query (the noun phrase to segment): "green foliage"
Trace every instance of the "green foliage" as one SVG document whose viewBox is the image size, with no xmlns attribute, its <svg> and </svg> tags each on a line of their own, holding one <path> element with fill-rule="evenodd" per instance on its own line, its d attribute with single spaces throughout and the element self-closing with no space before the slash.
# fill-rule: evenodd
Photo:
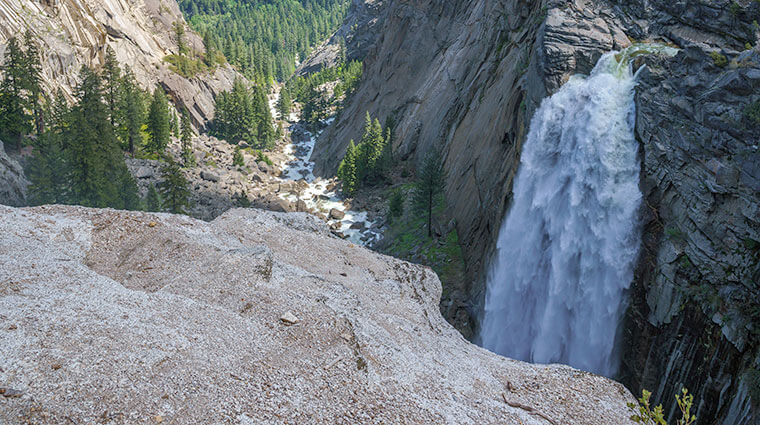
<svg viewBox="0 0 760 425">
<path fill-rule="evenodd" d="M 0 82 L 0 138 L 8 142 L 10 148 L 21 149 L 23 137 L 36 128 L 40 134 L 42 121 L 40 95 L 41 97 L 39 51 L 28 32 L 25 41 L 25 46 L 21 45 L 15 37 L 10 38 L 6 47 L 3 64 L 0 68 L 4 78 Z"/>
<path fill-rule="evenodd" d="M 155 153 L 162 154 L 168 144 L 170 137 L 170 125 L 168 101 L 162 87 L 156 87 L 154 91 L 152 100 L 149 109 L 147 121 L 147 128 L 149 136 L 146 146 L 147 151 Z"/>
<path fill-rule="evenodd" d="M 437 201 L 439 196 L 442 196 L 446 177 L 445 172 L 442 166 L 442 159 L 439 150 L 432 150 L 425 158 L 418 174 L 412 198 L 413 204 L 416 211 L 423 213 L 427 216 L 427 221 L 428 235 L 432 237 L 432 223 L 433 207 Z"/>
<path fill-rule="evenodd" d="M 283 119 L 287 119 L 291 111 L 292 107 L 292 100 L 290 96 L 289 91 L 285 89 L 283 89 L 280 94 L 280 97 L 277 106 L 277 108 L 282 118 Z"/>
<path fill-rule="evenodd" d="M 31 183 L 28 189 L 28 200 L 31 205 L 58 204 L 66 202 L 66 181 L 67 167 L 64 156 L 60 132 L 49 131 L 39 137 L 36 143 L 33 160 L 29 162 L 26 174 Z"/>
<path fill-rule="evenodd" d="M 245 191 L 243 191 L 238 194 L 235 195 L 235 203 L 238 207 L 245 208 L 249 208 L 252 204 Z"/>
<path fill-rule="evenodd" d="M 326 38 L 336 30 L 344 20 L 350 1 L 346 0 L 180 0 L 179 4 L 189 21 L 192 28 L 202 35 L 207 49 L 207 57 L 213 58 L 223 54 L 231 64 L 235 65 L 250 79 L 265 85 L 276 79 L 283 80 L 294 72 L 296 60 L 304 60 L 312 47 Z"/>
<path fill-rule="evenodd" d="M 171 54 L 166 56 L 162 59 L 169 64 L 169 69 L 177 74 L 186 78 L 193 78 L 199 74 L 203 74 L 209 72 L 211 68 L 202 57 L 195 57 Z"/>
<path fill-rule="evenodd" d="M 272 122 L 272 118 L 264 90 L 261 86 L 253 86 L 250 90 L 242 79 L 236 79 L 230 92 L 222 92 L 217 96 L 215 117 L 212 128 L 212 134 L 231 143 L 236 144 L 241 141 L 245 140 L 255 147 L 261 149 L 267 149 L 273 147 L 275 140 L 275 132 Z"/>
<path fill-rule="evenodd" d="M 314 124 L 326 117 L 331 106 L 336 104 L 342 98 L 347 98 L 353 93 L 362 77 L 363 69 L 363 63 L 356 61 L 342 63 L 334 67 L 323 69 L 315 73 L 295 78 L 288 81 L 285 89 L 292 98 L 303 104 L 302 118 L 308 122 Z M 325 94 L 317 88 L 328 82 L 337 81 L 332 98 L 327 98 Z"/>
<path fill-rule="evenodd" d="M 728 60 L 726 56 L 718 52 L 714 51 L 710 53 L 710 55 L 714 64 L 715 65 L 719 67 L 726 67 L 728 64 Z"/>
<path fill-rule="evenodd" d="M 241 167 L 245 165 L 244 160 L 243 154 L 242 153 L 240 147 L 236 146 L 234 150 L 233 159 L 232 164 L 233 162 L 233 166 L 236 166 Z"/>
<path fill-rule="evenodd" d="M 457 231 L 452 229 L 439 238 L 429 237 L 426 228 L 427 217 L 410 210 L 400 217 L 392 221 L 379 247 L 383 253 L 407 260 L 424 264 L 430 266 L 439 276 L 443 285 L 444 295 L 453 286 L 464 278 L 464 258 L 459 242 Z M 407 194 L 413 190 L 413 185 L 404 185 L 391 191 L 389 196 L 391 203 L 394 196 L 407 197 Z M 439 219 L 443 219 L 445 206 L 444 199 L 440 196 L 433 210 L 433 214 Z"/>
<path fill-rule="evenodd" d="M 404 211 L 405 193 L 400 189 L 395 189 L 391 194 L 389 200 L 388 215 L 392 221 L 402 216 Z"/>
<path fill-rule="evenodd" d="M 389 131 L 384 131 L 378 119 L 372 120 L 371 116 L 366 113 L 364 134 L 358 145 L 354 146 L 353 139 L 349 145 L 345 155 L 339 166 L 337 176 L 343 183 L 343 191 L 350 196 L 363 186 L 377 184 L 385 179 L 390 170 L 392 154 L 388 141 L 391 136 Z"/>
<path fill-rule="evenodd" d="M 145 204 L 147 211 L 152 212 L 159 212 L 161 208 L 161 199 L 154 185 L 150 184 L 146 197 Z"/>
<path fill-rule="evenodd" d="M 355 194 L 359 187 L 357 178 L 356 159 L 356 148 L 353 140 L 351 140 L 344 156 L 338 167 L 337 176 L 342 182 L 342 190 L 346 195 L 351 196 Z"/>
<path fill-rule="evenodd" d="M 31 161 L 46 164 L 60 164 L 59 153 L 63 159 L 65 179 L 65 186 L 59 188 L 64 199 L 57 198 L 55 201 L 94 207 L 110 207 L 120 209 L 137 209 L 139 205 L 136 185 L 125 164 L 114 128 L 110 123 L 108 106 L 103 102 L 103 93 L 100 77 L 90 69 L 83 68 L 80 78 L 81 83 L 76 88 L 76 102 L 69 112 L 59 111 L 54 115 L 63 117 L 64 122 L 54 122 L 54 127 L 48 131 L 47 146 L 38 148 L 38 155 Z M 38 187 L 44 186 L 45 177 L 41 177 L 32 183 Z M 53 165 L 50 170 L 60 169 L 61 165 Z M 48 176 L 52 173 L 40 173 L 36 176 Z M 59 105 L 57 109 L 64 108 Z"/>
<path fill-rule="evenodd" d="M 751 103 L 746 107 L 744 111 L 744 115 L 747 120 L 750 123 L 755 126 L 760 126 L 760 100 Z"/>
<path fill-rule="evenodd" d="M 650 402 L 651 392 L 643 389 L 642 396 L 638 401 L 638 406 L 629 402 L 628 407 L 635 413 L 630 417 L 634 422 L 649 425 L 668 425 L 664 417 L 663 408 L 661 404 L 652 409 Z M 691 409 L 693 405 L 693 395 L 689 394 L 687 389 L 683 388 L 680 396 L 676 395 L 676 402 L 682 416 L 678 421 L 676 425 L 692 425 L 696 420 L 696 416 L 691 413 Z"/>
<path fill-rule="evenodd" d="M 183 109 L 181 117 L 181 129 L 180 133 L 181 149 L 181 153 L 184 167 L 195 167 L 196 162 L 191 143 L 193 135 L 193 131 L 191 125 L 189 116 L 186 110 Z"/>
<path fill-rule="evenodd" d="M 142 127 L 146 117 L 145 102 L 145 93 L 139 88 L 131 71 L 127 70 L 122 77 L 120 88 L 119 110 L 117 111 L 118 121 L 120 125 L 118 130 L 121 141 L 125 144 L 128 152 L 134 156 L 137 148 L 143 145 Z"/>
<path fill-rule="evenodd" d="M 175 214 L 187 214 L 186 208 L 190 206 L 189 198 L 191 193 L 188 187 L 189 183 L 185 177 L 179 165 L 175 162 L 171 156 L 165 157 L 165 163 L 161 171 L 163 182 L 160 189 L 160 193 L 163 199 L 163 209 Z"/>
<path fill-rule="evenodd" d="M 103 81 L 104 94 L 108 110 L 109 119 L 112 126 L 116 127 L 117 115 L 117 110 L 121 95 L 120 91 L 122 84 L 121 70 L 116 60 L 114 51 L 109 45 L 106 51 L 106 55 L 104 65 L 101 73 L 101 77 Z"/>
</svg>

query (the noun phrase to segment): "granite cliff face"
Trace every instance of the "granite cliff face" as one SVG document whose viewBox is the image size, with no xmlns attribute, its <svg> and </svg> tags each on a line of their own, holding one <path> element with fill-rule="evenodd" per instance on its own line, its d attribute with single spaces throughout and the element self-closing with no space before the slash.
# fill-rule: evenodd
<svg viewBox="0 0 760 425">
<path fill-rule="evenodd" d="M 26 190 L 29 184 L 24 174 L 23 168 L 16 160 L 8 156 L 5 151 L 3 142 L 0 140 L 0 205 L 21 206 L 25 205 Z"/>
<path fill-rule="evenodd" d="M 506 359 L 468 343 L 441 316 L 437 308 L 442 286 L 432 270 L 374 253 L 336 237 L 317 218 L 304 214 L 280 214 L 254 210 L 231 210 L 210 223 L 166 214 L 132 213 L 59 206 L 19 209 L 0 206 L 0 345 L 0 422 L 5 424 L 40 423 L 218 423 L 241 424 L 264 423 L 544 424 L 548 423 L 588 425 L 631 424 L 625 403 L 634 400 L 622 384 L 559 365 L 539 366 Z"/>
<path fill-rule="evenodd" d="M 350 103 L 320 139 L 315 150 L 316 171 L 329 174 L 335 170 L 349 139 L 359 139 L 366 111 L 381 118 L 393 114 L 397 121 L 395 149 L 401 158 L 419 161 L 433 146 L 443 150 L 449 179 L 446 189 L 450 215 L 455 221 L 466 259 L 467 279 L 460 287 L 450 289 L 452 296 L 442 304 L 446 317 L 467 317 L 466 311 L 475 316 L 483 296 L 483 271 L 508 204 L 521 145 L 532 113 L 546 95 L 555 91 L 572 74 L 591 70 L 603 52 L 626 47 L 630 44 L 615 13 L 604 3 L 562 2 L 494 1 L 490 0 L 434 2 L 419 0 L 406 2 L 392 2 L 381 9 L 383 29 L 375 47 L 365 59 L 365 78 Z"/>
<path fill-rule="evenodd" d="M 382 12 L 383 31 L 365 61 L 365 78 L 351 102 L 319 141 L 314 158 L 319 172 L 331 174 L 350 139 L 358 139 L 365 111 L 381 118 L 394 114 L 398 123 L 395 149 L 403 157 L 418 161 L 434 146 L 443 149 L 448 178 L 446 191 L 450 216 L 455 219 L 467 262 L 468 277 L 440 307 L 448 319 L 465 309 L 476 317 L 483 297 L 483 274 L 510 199 L 512 181 L 530 118 L 540 101 L 557 90 L 574 73 L 588 73 L 603 52 L 627 47 L 634 40 L 657 40 L 677 45 L 683 51 L 672 59 L 640 59 L 636 66 L 646 63 L 637 100 L 637 132 L 642 154 L 642 190 L 646 196 L 644 244 L 625 327 L 626 341 L 622 380 L 632 389 L 649 388 L 673 415 L 669 401 L 684 383 L 695 394 L 704 423 L 751 424 L 758 420 L 760 369 L 758 350 L 758 192 L 758 127 L 746 115 L 758 99 L 758 58 L 760 2 L 718 0 L 697 2 L 576 0 L 532 2 L 513 0 L 431 2 L 422 0 L 389 3 Z"/>
<path fill-rule="evenodd" d="M 215 94 L 230 88 L 236 74 L 230 67 L 218 67 L 213 74 L 189 79 L 180 76 L 169 70 L 164 57 L 178 51 L 173 36 L 172 24 L 177 21 L 185 23 L 176 1 L 145 0 L 6 0 L 0 3 L 0 55 L 9 37 L 22 36 L 29 29 L 41 45 L 43 86 L 49 94 L 61 88 L 70 97 L 76 84 L 80 69 L 84 65 L 96 67 L 103 63 L 107 46 L 113 47 L 118 61 L 133 72 L 141 86 L 151 89 L 159 84 L 165 88 L 177 106 L 187 108 L 196 127 L 202 129 L 213 115 Z M 198 36 L 188 30 L 186 37 L 188 45 L 195 51 L 203 51 L 203 44 Z"/>
</svg>

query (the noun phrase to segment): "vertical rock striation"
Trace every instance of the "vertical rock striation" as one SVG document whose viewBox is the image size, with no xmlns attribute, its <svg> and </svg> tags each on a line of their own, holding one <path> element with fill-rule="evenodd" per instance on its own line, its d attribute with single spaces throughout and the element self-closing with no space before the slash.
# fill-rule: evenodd
<svg viewBox="0 0 760 425">
<path fill-rule="evenodd" d="M 603 52 L 625 48 L 634 40 L 664 40 L 684 49 L 673 59 L 647 60 L 637 100 L 637 133 L 642 153 L 642 191 L 645 196 L 643 249 L 633 286 L 631 303 L 625 324 L 626 346 L 622 378 L 633 391 L 648 387 L 673 415 L 673 394 L 684 384 L 695 394 L 703 423 L 749 424 L 758 421 L 760 362 L 758 351 L 758 257 L 759 130 L 746 113 L 760 100 L 758 52 L 760 2 L 745 0 L 709 0 L 697 2 L 597 0 L 546 1 L 490 0 L 438 2 L 414 0 L 390 2 L 381 10 L 382 33 L 366 58 L 364 80 L 343 112 L 317 143 L 314 157 L 317 173 L 332 174 L 349 140 L 359 138 L 365 111 L 381 118 L 395 114 L 397 124 L 395 148 L 403 159 L 420 160 L 434 145 L 443 148 L 448 178 L 446 189 L 449 216 L 455 218 L 466 261 L 467 279 L 440 306 L 448 319 L 465 310 L 477 315 L 483 298 L 483 275 L 511 195 L 512 185 L 529 119 L 543 98 L 555 92 L 574 73 L 588 73 Z"/>
<path fill-rule="evenodd" d="M 99 67 L 103 62 L 107 46 L 113 48 L 118 61 L 133 72 L 142 87 L 152 88 L 159 84 L 164 87 L 178 107 L 187 108 L 196 127 L 203 128 L 213 116 L 215 94 L 230 88 L 236 74 L 229 66 L 219 67 L 212 74 L 187 79 L 172 72 L 164 61 L 165 56 L 177 52 L 172 26 L 177 21 L 185 23 L 176 1 L 146 0 L 62 0 L 53 2 L 36 0 L 7 0 L 0 3 L 0 55 L 4 50 L 8 38 L 30 31 L 41 44 L 43 85 L 49 94 L 60 88 L 70 98 L 82 66 Z M 203 44 L 198 36 L 188 30 L 185 40 L 193 51 L 203 52 Z"/>
</svg>

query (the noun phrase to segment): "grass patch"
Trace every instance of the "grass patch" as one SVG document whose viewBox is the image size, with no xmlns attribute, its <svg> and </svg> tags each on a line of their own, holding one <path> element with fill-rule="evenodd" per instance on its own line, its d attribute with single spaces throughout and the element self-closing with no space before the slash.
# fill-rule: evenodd
<svg viewBox="0 0 760 425">
<path fill-rule="evenodd" d="M 431 267 L 437 274 L 442 282 L 443 290 L 443 296 L 446 297 L 451 287 L 464 278 L 464 260 L 456 229 L 449 230 L 447 234 L 436 237 L 428 237 L 426 215 L 408 211 L 400 218 L 394 221 L 386 232 L 383 245 L 380 249 L 383 253 L 412 262 L 419 263 Z M 445 205 L 441 199 L 433 210 L 435 218 L 442 219 Z M 408 192 L 412 184 L 401 185 L 397 190 Z"/>
</svg>

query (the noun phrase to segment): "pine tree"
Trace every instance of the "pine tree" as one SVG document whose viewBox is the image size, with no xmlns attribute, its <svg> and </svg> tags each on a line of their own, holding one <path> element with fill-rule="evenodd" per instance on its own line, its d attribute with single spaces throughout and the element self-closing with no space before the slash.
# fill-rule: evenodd
<svg viewBox="0 0 760 425">
<path fill-rule="evenodd" d="M 175 214 L 187 214 L 186 210 L 190 205 L 189 198 L 191 193 L 188 188 L 189 184 L 178 164 L 169 156 L 167 156 L 161 171 L 163 182 L 160 191 L 163 201 L 163 208 Z"/>
<path fill-rule="evenodd" d="M 147 211 L 152 212 L 159 212 L 161 208 L 161 201 L 160 196 L 156 190 L 155 185 L 150 184 L 146 197 L 145 204 Z"/>
<path fill-rule="evenodd" d="M 141 130 L 145 117 L 145 107 L 142 92 L 138 87 L 133 74 L 128 69 L 121 80 L 121 105 L 119 109 L 121 126 L 120 131 L 122 140 L 126 142 L 128 151 L 133 157 L 137 146 L 142 144 L 143 139 Z"/>
<path fill-rule="evenodd" d="M 31 130 L 31 119 L 26 111 L 27 103 L 23 93 L 26 83 L 26 57 L 17 39 L 14 37 L 9 39 L 5 52 L 4 62 L 0 69 L 3 75 L 3 79 L 0 83 L 0 137 L 9 142 L 17 150 L 21 149 L 23 137 Z"/>
<path fill-rule="evenodd" d="M 37 139 L 33 158 L 28 163 L 29 165 L 26 174 L 31 183 L 28 189 L 28 198 L 30 205 L 57 204 L 63 203 L 67 200 L 66 186 L 67 170 L 62 147 L 60 134 L 49 130 Z"/>
<path fill-rule="evenodd" d="M 106 52 L 103 68 L 101 75 L 103 82 L 104 93 L 109 112 L 109 119 L 112 126 L 116 127 L 117 116 L 117 111 L 120 101 L 122 79 L 121 81 L 121 70 L 116 59 L 115 54 L 112 48 L 108 45 Z"/>
<path fill-rule="evenodd" d="M 188 50 L 184 37 L 185 35 L 185 29 L 184 24 L 180 21 L 176 21 L 173 25 L 175 33 L 175 41 L 178 47 L 178 55 L 182 56 L 186 55 Z"/>
<path fill-rule="evenodd" d="M 390 197 L 389 202 L 389 216 L 391 220 L 402 216 L 404 207 L 405 195 L 402 189 L 398 188 L 393 191 Z"/>
<path fill-rule="evenodd" d="M 413 203 L 416 210 L 427 215 L 427 220 L 428 236 L 432 238 L 432 210 L 443 191 L 445 182 L 445 173 L 442 166 L 441 156 L 439 150 L 435 150 L 428 153 L 424 160 L 418 176 L 413 194 Z"/>
<path fill-rule="evenodd" d="M 348 146 L 344 157 L 339 166 L 337 173 L 338 178 L 342 181 L 343 187 L 343 191 L 346 195 L 351 196 L 358 190 L 358 182 L 356 162 L 356 148 L 352 139 Z"/>
<path fill-rule="evenodd" d="M 381 159 L 385 146 L 385 139 L 381 125 L 377 119 L 373 120 L 368 112 L 365 118 L 365 129 L 362 138 L 358 147 L 357 161 L 357 178 L 360 184 L 370 183 L 369 184 L 378 182 L 383 175 L 383 165 Z"/>
<path fill-rule="evenodd" d="M 243 155 L 239 146 L 236 146 L 234 150 L 233 159 L 232 164 L 233 162 L 233 166 L 243 167 L 245 164 Z"/>
<path fill-rule="evenodd" d="M 31 31 L 27 30 L 25 34 L 25 47 L 26 51 L 24 57 L 25 81 L 24 87 L 27 91 L 26 105 L 32 110 L 32 114 L 35 132 L 39 136 L 43 134 L 44 130 L 44 121 L 41 98 L 42 98 L 41 73 L 40 53 L 36 42 L 35 42 Z"/>
<path fill-rule="evenodd" d="M 292 101 L 288 90 L 284 89 L 281 92 L 278 104 L 278 110 L 283 120 L 287 120 L 290 114 L 292 106 Z"/>
<path fill-rule="evenodd" d="M 148 119 L 148 129 L 149 139 L 146 147 L 149 152 L 163 154 L 170 139 L 169 112 L 168 102 L 165 94 L 162 88 L 158 87 L 154 90 L 153 98 L 149 108 Z"/>
<path fill-rule="evenodd" d="M 108 108 L 102 101 L 103 95 L 100 78 L 96 73 L 86 67 L 81 71 L 80 82 L 76 90 L 76 102 L 69 115 L 69 122 L 64 135 L 67 144 L 65 156 L 69 165 L 68 181 L 69 185 L 69 202 L 93 207 L 134 208 L 135 204 L 137 188 L 125 164 L 114 130 L 108 119 Z"/>
<path fill-rule="evenodd" d="M 181 117 L 181 151 L 184 167 L 194 167 L 196 163 L 191 143 L 193 135 L 193 131 L 191 125 L 189 116 L 186 110 L 183 109 Z"/>
</svg>

